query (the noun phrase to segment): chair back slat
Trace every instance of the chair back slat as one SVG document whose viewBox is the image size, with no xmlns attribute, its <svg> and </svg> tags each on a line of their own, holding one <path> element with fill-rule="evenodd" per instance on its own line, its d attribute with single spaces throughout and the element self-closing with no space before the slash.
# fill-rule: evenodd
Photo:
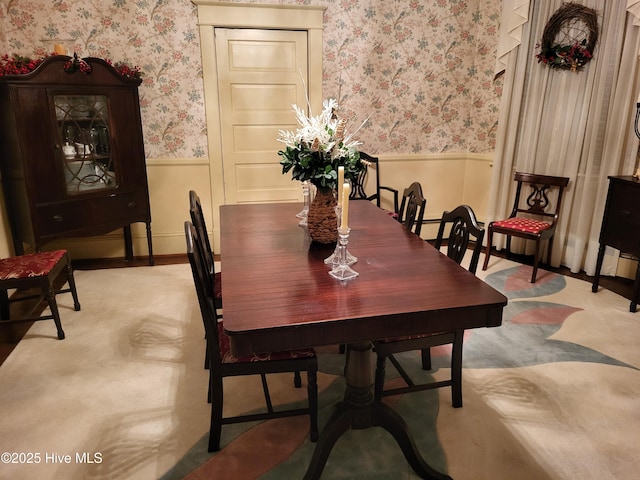
<svg viewBox="0 0 640 480">
<path fill-rule="evenodd" d="M 380 185 L 378 167 L 378 158 L 370 155 L 364 152 L 359 152 L 360 158 L 364 166 L 362 170 L 358 174 L 353 185 L 349 196 L 350 200 L 366 200 L 371 201 L 375 200 L 377 206 L 380 207 Z M 375 177 L 375 193 L 368 195 L 365 190 L 365 186 L 370 168 L 376 170 Z"/>
<path fill-rule="evenodd" d="M 413 231 L 416 235 L 420 235 L 424 216 L 424 212 L 426 205 L 426 200 L 423 195 L 421 186 L 419 182 L 414 182 L 404 190 L 399 212 L 399 220 L 409 231 Z"/>
<path fill-rule="evenodd" d="M 378 207 L 381 207 L 382 196 L 381 191 L 383 190 L 392 195 L 393 207 L 392 213 L 398 213 L 398 191 L 394 188 L 386 186 L 382 186 L 380 182 L 379 159 L 364 152 L 358 152 L 362 163 L 364 167 L 358 174 L 352 184 L 351 192 L 349 196 L 350 200 L 363 200 L 374 201 Z M 365 188 L 369 174 L 371 170 L 375 170 L 375 193 L 368 195 Z"/>
<path fill-rule="evenodd" d="M 451 224 L 447 241 L 447 256 L 460 265 L 468 249 L 471 240 L 473 239 L 474 246 L 470 263 L 468 270 L 475 274 L 476 272 L 485 231 L 478 223 L 475 215 L 472 209 L 467 205 L 461 205 L 449 212 L 445 211 L 442 216 L 435 245 L 439 250 L 443 243 L 445 230 L 447 225 Z"/>
<path fill-rule="evenodd" d="M 517 183 L 516 195 L 512 212 L 510 217 L 515 217 L 519 213 L 551 218 L 554 223 L 557 219 L 560 211 L 564 188 L 568 185 L 569 178 L 565 177 L 557 177 L 545 175 L 539 175 L 528 173 L 516 172 L 514 178 Z M 558 191 L 555 198 L 555 209 L 549 197 L 550 192 L 554 190 Z M 524 186 L 526 186 L 530 189 L 525 200 L 521 201 Z"/>
<path fill-rule="evenodd" d="M 187 252 L 187 254 L 191 268 L 198 300 L 200 311 L 204 325 L 207 342 L 209 364 L 209 368 L 215 370 L 220 368 L 221 358 L 219 343 L 218 326 L 218 316 L 213 304 L 213 299 L 208 290 L 209 276 L 206 269 L 206 262 L 203 257 L 201 251 L 202 249 L 197 231 L 191 222 L 187 221 L 184 223 Z"/>
<path fill-rule="evenodd" d="M 200 198 L 192 189 L 189 193 L 190 209 L 190 215 L 192 224 L 197 234 L 198 241 L 199 255 L 204 263 L 206 272 L 208 272 L 208 278 L 206 280 L 206 288 L 213 298 L 216 296 L 215 287 L 215 263 L 212 249 L 210 244 Z"/>
</svg>

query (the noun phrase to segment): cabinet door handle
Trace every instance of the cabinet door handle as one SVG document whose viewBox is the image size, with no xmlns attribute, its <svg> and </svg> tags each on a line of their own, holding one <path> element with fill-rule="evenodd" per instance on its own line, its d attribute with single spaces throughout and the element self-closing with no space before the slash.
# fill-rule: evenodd
<svg viewBox="0 0 640 480">
<path fill-rule="evenodd" d="M 136 202 L 134 201 L 130 201 L 132 202 L 129 202 L 127 206 L 131 209 L 135 208 L 136 204 Z"/>
<path fill-rule="evenodd" d="M 621 210 L 620 213 L 621 216 L 624 217 L 630 217 L 631 215 L 631 211 L 627 210 Z"/>
<path fill-rule="evenodd" d="M 63 220 L 63 216 L 59 215 L 55 215 L 51 218 L 56 222 L 62 222 Z"/>
</svg>

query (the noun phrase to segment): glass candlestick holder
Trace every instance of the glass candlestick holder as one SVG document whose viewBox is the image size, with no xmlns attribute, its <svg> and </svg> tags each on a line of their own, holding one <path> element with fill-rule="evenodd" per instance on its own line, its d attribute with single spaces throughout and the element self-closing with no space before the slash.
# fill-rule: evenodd
<svg viewBox="0 0 640 480">
<path fill-rule="evenodd" d="M 333 277 L 340 280 L 346 280 L 357 277 L 359 273 L 353 270 L 347 262 L 347 245 L 351 228 L 341 228 L 338 229 L 339 240 L 338 238 L 338 255 L 339 257 L 338 262 L 329 273 Z"/>
<path fill-rule="evenodd" d="M 301 219 L 299 223 L 300 226 L 307 226 L 307 219 L 310 203 L 310 187 L 308 181 L 302 181 L 303 197 L 304 202 L 303 209 L 295 216 Z"/>
<path fill-rule="evenodd" d="M 333 253 L 328 257 L 324 261 L 325 264 L 333 266 L 338 265 L 339 261 L 339 255 L 340 243 L 336 242 L 336 247 Z M 335 208 L 336 215 L 338 232 L 340 232 L 342 211 L 342 207 L 338 204 Z M 346 261 L 347 265 L 351 265 L 357 262 L 358 258 L 346 251 Z"/>
</svg>

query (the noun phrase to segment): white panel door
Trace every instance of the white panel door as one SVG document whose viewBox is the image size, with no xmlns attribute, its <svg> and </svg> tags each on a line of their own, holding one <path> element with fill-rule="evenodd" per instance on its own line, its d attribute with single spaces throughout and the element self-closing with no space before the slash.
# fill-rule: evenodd
<svg viewBox="0 0 640 480">
<path fill-rule="evenodd" d="M 215 37 L 221 132 L 221 144 L 225 194 L 225 203 L 248 203 L 301 200 L 301 185 L 291 180 L 290 174 L 283 175 L 277 152 L 285 146 L 277 140 L 279 130 L 293 130 L 297 128 L 297 122 L 290 105 L 295 104 L 306 109 L 307 103 L 305 89 L 307 83 L 307 31 L 300 31 L 215 28 Z"/>
</svg>

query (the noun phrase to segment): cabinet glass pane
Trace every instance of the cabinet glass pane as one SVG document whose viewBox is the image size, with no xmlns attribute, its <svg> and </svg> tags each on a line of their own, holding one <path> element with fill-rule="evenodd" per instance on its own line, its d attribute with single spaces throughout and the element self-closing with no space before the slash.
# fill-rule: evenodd
<svg viewBox="0 0 640 480">
<path fill-rule="evenodd" d="M 64 176 L 65 185 L 67 194 L 72 195 L 98 190 L 114 188 L 118 187 L 115 163 L 111 156 L 111 148 L 108 104 L 106 95 L 55 95 L 54 102 L 56 115 L 62 147 L 60 154 Z"/>
</svg>

